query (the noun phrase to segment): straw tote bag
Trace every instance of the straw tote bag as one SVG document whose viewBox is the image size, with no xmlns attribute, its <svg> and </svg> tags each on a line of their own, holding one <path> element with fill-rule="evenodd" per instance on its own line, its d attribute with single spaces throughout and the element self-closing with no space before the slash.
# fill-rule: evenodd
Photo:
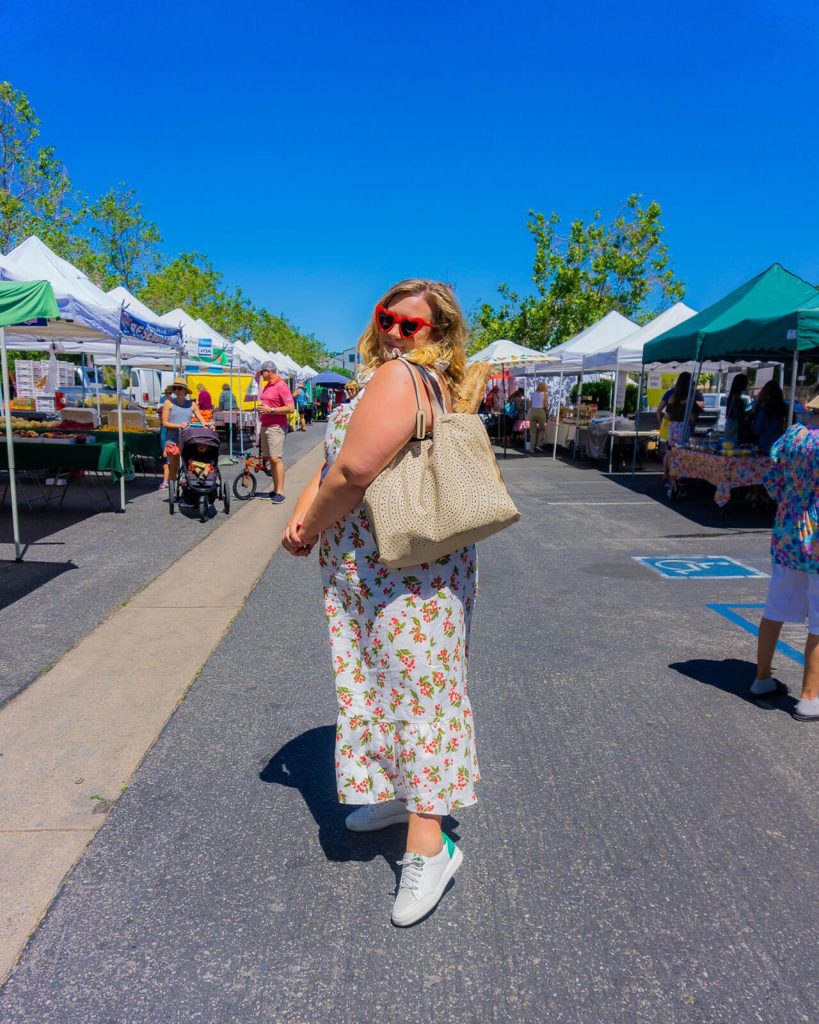
<svg viewBox="0 0 819 1024">
<path fill-rule="evenodd" d="M 366 489 L 364 504 L 375 538 L 380 560 L 390 567 L 398 569 L 435 561 L 463 547 L 486 538 L 516 522 L 520 515 L 505 487 L 483 423 L 476 414 L 447 412 L 434 379 L 430 382 L 424 367 L 417 367 L 436 410 L 434 417 L 434 437 L 428 436 L 416 376 L 408 362 L 401 358 L 413 380 L 417 405 L 415 436 Z"/>
</svg>

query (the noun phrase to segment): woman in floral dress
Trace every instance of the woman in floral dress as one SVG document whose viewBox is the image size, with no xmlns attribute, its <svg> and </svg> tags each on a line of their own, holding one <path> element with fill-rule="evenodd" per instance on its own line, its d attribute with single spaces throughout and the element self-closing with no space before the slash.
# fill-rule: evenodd
<svg viewBox="0 0 819 1024">
<path fill-rule="evenodd" d="M 425 367 L 449 410 L 465 375 L 465 318 L 448 286 L 435 281 L 411 280 L 394 285 L 380 301 L 358 345 L 365 362 L 362 389 L 351 402 L 334 409 L 327 426 L 324 466 L 307 485 L 283 534 L 283 546 L 294 555 L 307 555 L 318 543 L 339 709 L 335 761 L 340 802 L 363 805 L 345 820 L 351 831 L 371 831 L 404 822 L 408 827 L 402 876 L 391 919 L 398 925 L 410 925 L 433 910 L 462 860 L 462 853 L 441 830 L 442 815 L 474 803 L 478 769 L 466 675 L 470 622 L 476 587 L 475 547 L 465 548 L 435 562 L 397 570 L 382 564 L 362 501 L 366 488 L 415 434 L 417 403 L 411 374 L 415 376 L 428 424 L 434 433 L 434 410 L 422 373 L 395 358 L 399 355 Z"/>
<path fill-rule="evenodd" d="M 766 604 L 759 627 L 756 678 L 750 689 L 751 698 L 768 700 L 788 694 L 787 686 L 772 677 L 772 659 L 784 622 L 808 623 L 801 697 L 792 712 L 793 717 L 802 722 L 819 722 L 819 391 L 807 404 L 803 423 L 791 427 L 771 448 L 771 468 L 765 478 L 765 486 L 778 505 L 770 543 L 773 563 Z"/>
</svg>

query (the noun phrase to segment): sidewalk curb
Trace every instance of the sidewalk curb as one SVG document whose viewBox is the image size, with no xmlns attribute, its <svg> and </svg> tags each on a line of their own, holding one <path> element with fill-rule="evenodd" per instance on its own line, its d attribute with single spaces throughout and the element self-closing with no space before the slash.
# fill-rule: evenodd
<svg viewBox="0 0 819 1024">
<path fill-rule="evenodd" d="M 4 983 L 64 881 L 178 708 L 198 675 L 228 631 L 279 546 L 279 538 L 299 492 L 321 463 L 324 448 L 319 442 L 287 471 L 288 491 L 293 499 L 279 507 L 258 499 L 237 511 L 152 581 L 140 588 L 31 684 L 0 707 L 0 756 L 3 768 L 0 802 L 0 984 Z M 200 583 L 203 558 L 213 570 L 207 591 Z M 183 634 L 196 638 L 187 645 L 180 643 Z"/>
</svg>

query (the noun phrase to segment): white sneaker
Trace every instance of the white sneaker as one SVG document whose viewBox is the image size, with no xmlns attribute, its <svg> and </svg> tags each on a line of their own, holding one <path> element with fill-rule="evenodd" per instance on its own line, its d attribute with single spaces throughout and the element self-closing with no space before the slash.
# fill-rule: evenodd
<svg viewBox="0 0 819 1024">
<path fill-rule="evenodd" d="M 462 853 L 449 837 L 442 833 L 443 847 L 440 853 L 433 858 L 413 853 L 405 853 L 404 859 L 400 863 L 403 868 L 397 896 L 392 911 L 392 921 L 395 925 L 403 927 L 413 924 L 433 910 L 439 901 L 449 881 L 464 861 Z"/>
<path fill-rule="evenodd" d="M 355 832 L 366 832 L 379 830 L 398 823 L 407 823 L 409 819 L 409 813 L 405 805 L 402 801 L 396 799 L 380 803 L 368 804 L 360 807 L 351 813 L 345 820 L 345 824 L 348 829 Z"/>
</svg>

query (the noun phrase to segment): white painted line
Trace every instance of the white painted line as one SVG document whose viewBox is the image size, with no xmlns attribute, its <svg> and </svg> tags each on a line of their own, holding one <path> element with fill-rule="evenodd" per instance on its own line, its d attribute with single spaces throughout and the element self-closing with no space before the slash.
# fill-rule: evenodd
<svg viewBox="0 0 819 1024">
<path fill-rule="evenodd" d="M 588 501 L 546 501 L 545 504 L 552 505 L 596 505 L 657 505 L 656 501 Z"/>
</svg>

